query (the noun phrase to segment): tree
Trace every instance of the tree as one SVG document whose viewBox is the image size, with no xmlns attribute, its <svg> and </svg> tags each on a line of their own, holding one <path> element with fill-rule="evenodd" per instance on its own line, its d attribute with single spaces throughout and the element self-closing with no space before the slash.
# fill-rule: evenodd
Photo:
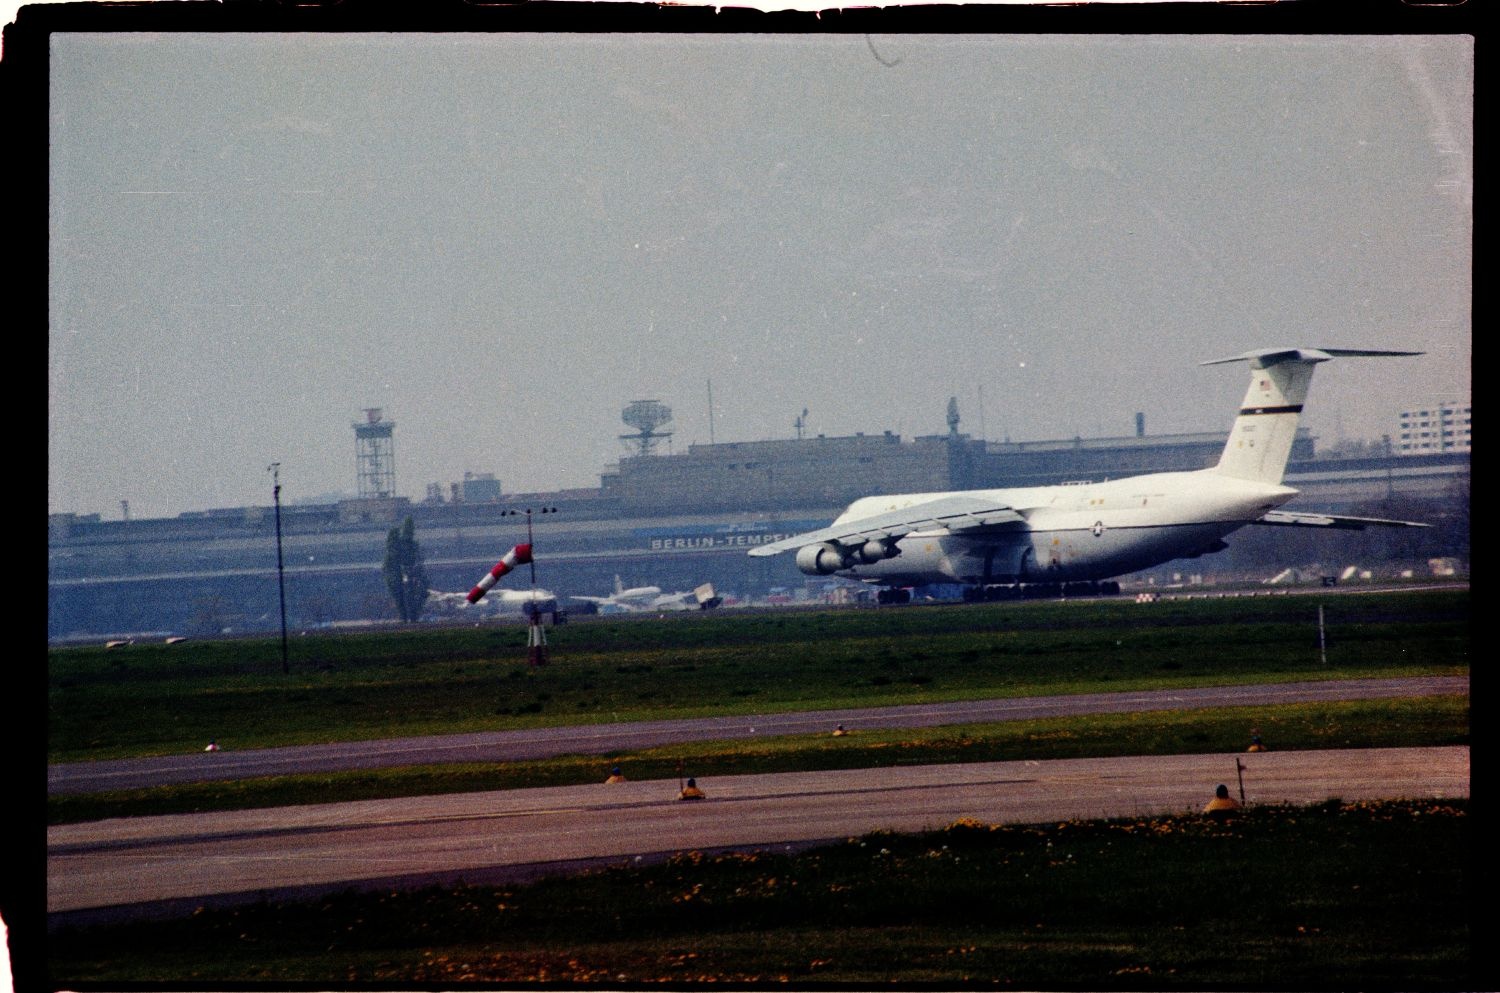
<svg viewBox="0 0 1500 993">
<path fill-rule="evenodd" d="M 397 608 L 401 621 L 410 623 L 419 620 L 429 595 L 429 583 L 420 549 L 415 539 L 413 520 L 409 515 L 401 527 L 391 529 L 388 535 L 383 572 L 388 591 Z"/>
</svg>

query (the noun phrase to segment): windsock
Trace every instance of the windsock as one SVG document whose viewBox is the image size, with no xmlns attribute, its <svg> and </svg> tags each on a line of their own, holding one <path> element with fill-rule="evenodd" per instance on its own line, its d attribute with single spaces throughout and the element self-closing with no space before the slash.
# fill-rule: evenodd
<svg viewBox="0 0 1500 993">
<path fill-rule="evenodd" d="M 530 544 L 519 544 L 508 552 L 471 590 L 467 596 L 467 602 L 471 604 L 477 603 L 494 584 L 501 577 L 512 570 L 516 565 L 529 563 L 532 561 Z"/>
</svg>

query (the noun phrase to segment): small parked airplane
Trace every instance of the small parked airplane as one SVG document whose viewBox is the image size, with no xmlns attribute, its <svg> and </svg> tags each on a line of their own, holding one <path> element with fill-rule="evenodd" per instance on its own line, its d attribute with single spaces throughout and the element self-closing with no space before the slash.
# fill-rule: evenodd
<svg viewBox="0 0 1500 993">
<path fill-rule="evenodd" d="M 602 611 L 614 610 L 632 612 L 675 610 L 708 609 L 718 606 L 722 601 L 715 593 L 711 584 L 704 584 L 689 592 L 663 593 L 657 585 L 624 589 L 619 576 L 615 575 L 615 593 L 605 597 L 576 595 L 571 598 L 594 604 L 594 609 Z"/>
<path fill-rule="evenodd" d="M 614 592 L 607 596 L 574 595 L 570 598 L 595 604 L 598 607 L 616 607 L 639 610 L 649 609 L 652 604 L 662 593 L 659 586 L 645 586 L 625 589 L 618 574 L 614 578 Z"/>
<path fill-rule="evenodd" d="M 798 569 L 809 575 L 840 575 L 890 587 L 952 582 L 984 587 L 1077 582 L 1094 583 L 1180 558 L 1191 558 L 1225 549 L 1224 536 L 1248 524 L 1356 529 L 1372 526 L 1426 527 L 1414 522 L 1279 510 L 1298 491 L 1281 483 L 1315 364 L 1337 357 L 1417 355 L 1421 352 L 1281 348 L 1256 350 L 1201 365 L 1248 361 L 1252 380 L 1217 466 L 1199 470 L 1148 474 L 1107 481 L 1023 488 L 870 496 L 855 501 L 828 527 L 750 549 L 749 556 L 768 556 L 795 549 Z M 900 602 L 904 589 L 881 591 L 882 602 Z"/>
<path fill-rule="evenodd" d="M 491 588 L 485 599 L 476 604 L 471 604 L 466 593 L 429 590 L 429 602 L 439 613 L 450 613 L 463 610 L 487 611 L 491 613 L 522 612 L 555 613 L 558 607 L 556 594 L 543 589 L 529 590 L 512 590 Z"/>
</svg>

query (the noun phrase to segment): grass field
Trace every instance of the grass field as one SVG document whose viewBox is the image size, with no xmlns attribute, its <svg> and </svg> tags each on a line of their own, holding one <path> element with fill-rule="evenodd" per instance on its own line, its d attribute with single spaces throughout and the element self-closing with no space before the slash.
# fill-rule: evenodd
<svg viewBox="0 0 1500 993">
<path fill-rule="evenodd" d="M 51 762 L 195 751 L 212 739 L 234 748 L 582 723 L 941 701 L 955 699 L 1310 679 L 1467 672 L 1469 661 L 1469 594 L 1454 592 L 1120 602 L 977 604 L 739 614 L 727 612 L 573 623 L 550 630 L 551 663 L 538 669 L 526 665 L 525 627 L 512 626 L 297 638 L 290 648 L 290 674 L 282 674 L 279 639 L 57 649 L 48 652 L 48 758 Z M 1324 608 L 1325 642 L 1319 645 L 1318 608 Z"/>
</svg>

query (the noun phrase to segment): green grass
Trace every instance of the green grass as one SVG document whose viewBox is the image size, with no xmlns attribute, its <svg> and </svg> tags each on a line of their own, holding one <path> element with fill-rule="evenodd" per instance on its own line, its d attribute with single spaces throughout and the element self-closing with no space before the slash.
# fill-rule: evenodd
<svg viewBox="0 0 1500 993">
<path fill-rule="evenodd" d="M 346 893 L 310 902 L 200 911 L 188 920 L 58 931 L 46 945 L 53 983 L 412 983 L 445 987 L 471 982 L 605 988 L 664 983 L 978 985 L 1028 989 L 1484 989 L 1473 960 L 1466 873 L 1470 851 L 1465 801 L 1340 804 L 1249 809 L 1229 818 L 1173 817 L 1010 827 L 961 822 L 941 832 L 909 836 L 878 834 L 795 855 L 687 853 L 661 865 L 607 870 L 525 886 L 433 888 L 409 892 Z"/>
<path fill-rule="evenodd" d="M 279 639 L 48 650 L 48 760 L 54 762 L 195 751 L 211 738 L 236 748 L 628 720 L 930 702 L 955 699 L 1310 679 L 1467 672 L 1469 661 L 1469 593 L 1460 591 L 1323 597 L 1300 596 L 1130 602 L 976 604 L 742 614 L 723 612 L 573 623 L 549 630 L 551 665 L 527 667 L 524 626 L 299 637 L 292 644 L 289 676 L 281 672 Z M 1323 606 L 1327 632 L 1326 665 L 1318 643 L 1317 610 Z"/>
<path fill-rule="evenodd" d="M 827 734 L 778 737 L 754 741 L 702 742 L 606 755 L 577 755 L 512 763 L 463 763 L 175 785 L 95 794 L 49 796 L 49 823 L 67 823 L 115 817 L 179 813 L 601 782 L 615 763 L 634 780 L 675 779 L 680 766 L 704 781 L 731 775 L 1026 759 L 1037 760 L 1131 754 L 1181 754 L 1244 751 L 1254 730 L 1279 751 L 1318 748 L 1365 748 L 1460 744 L 1469 741 L 1469 698 L 1455 696 L 1406 699 L 1096 715 L 1053 719 L 915 729 L 864 730 L 836 739 Z"/>
</svg>

